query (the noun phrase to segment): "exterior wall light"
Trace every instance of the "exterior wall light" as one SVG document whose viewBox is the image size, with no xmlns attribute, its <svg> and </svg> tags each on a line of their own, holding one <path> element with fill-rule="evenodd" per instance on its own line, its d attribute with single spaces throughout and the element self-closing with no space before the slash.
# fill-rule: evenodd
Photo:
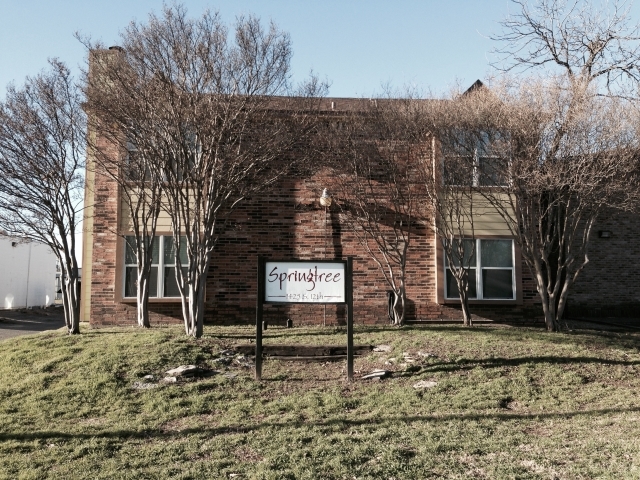
<svg viewBox="0 0 640 480">
<path fill-rule="evenodd" d="M 332 198 L 329 193 L 327 189 L 325 188 L 319 200 L 320 201 L 320 205 L 324 207 L 330 207 L 332 203 Z"/>
<path fill-rule="evenodd" d="M 599 230 L 598 233 L 599 238 L 611 238 L 612 236 L 612 232 L 607 230 Z"/>
</svg>

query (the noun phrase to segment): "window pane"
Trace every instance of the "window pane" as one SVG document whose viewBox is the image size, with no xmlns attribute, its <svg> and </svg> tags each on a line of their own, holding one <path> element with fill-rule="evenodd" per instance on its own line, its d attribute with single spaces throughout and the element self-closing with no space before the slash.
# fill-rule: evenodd
<svg viewBox="0 0 640 480">
<path fill-rule="evenodd" d="M 158 297 L 158 268 L 157 266 L 155 267 L 151 267 L 150 273 L 149 290 L 149 297 Z"/>
<path fill-rule="evenodd" d="M 137 297 L 137 267 L 125 267 L 125 297 Z M 158 267 L 151 267 L 149 286 L 149 297 L 158 297 L 158 292 L 157 286 L 158 280 Z"/>
<path fill-rule="evenodd" d="M 176 272 L 175 267 L 165 267 L 164 272 L 164 297 L 179 297 L 180 295 L 176 278 Z M 182 271 L 185 277 L 187 273 L 187 268 L 183 266 Z"/>
<path fill-rule="evenodd" d="M 474 163 L 473 156 L 446 156 L 443 161 L 443 181 L 445 185 L 464 186 L 473 186 L 473 181 Z"/>
<path fill-rule="evenodd" d="M 180 261 L 183 266 L 188 264 L 187 250 L 187 246 L 186 239 L 183 235 L 181 238 Z"/>
<path fill-rule="evenodd" d="M 493 269 L 489 270 L 482 270 L 483 294 L 483 298 L 488 299 L 513 299 L 512 270 L 498 270 Z"/>
<path fill-rule="evenodd" d="M 459 293 L 456 281 L 450 269 L 446 269 L 446 298 L 450 298 L 459 299 Z M 474 300 L 477 296 L 476 289 L 476 269 L 469 269 L 468 278 L 468 298 L 473 298 Z"/>
<path fill-rule="evenodd" d="M 164 236 L 164 265 L 175 265 L 175 254 L 173 237 L 169 236 Z"/>
<path fill-rule="evenodd" d="M 173 238 L 172 236 L 164 236 L 164 261 L 165 265 L 175 265 L 175 248 Z M 183 266 L 187 264 L 187 249 L 186 240 L 184 236 L 181 237 L 180 260 Z"/>
<path fill-rule="evenodd" d="M 159 237 L 155 236 L 153 240 L 152 251 L 152 264 L 156 266 L 159 262 L 159 253 L 160 247 L 159 243 L 160 241 Z"/>
<path fill-rule="evenodd" d="M 175 297 L 180 295 L 175 276 L 175 267 L 164 267 L 164 297 Z"/>
<path fill-rule="evenodd" d="M 488 157 L 479 157 L 479 186 L 499 186 L 506 185 L 506 178 L 505 173 L 506 169 L 500 159 Z"/>
<path fill-rule="evenodd" d="M 512 240 L 480 240 L 481 258 L 481 267 L 513 267 L 512 254 Z"/>
<path fill-rule="evenodd" d="M 136 247 L 137 243 L 134 236 L 125 236 L 125 264 L 137 264 L 137 258 Z M 152 264 L 158 264 L 159 260 L 159 237 L 154 237 L 153 245 L 152 260 Z"/>
<path fill-rule="evenodd" d="M 125 267 L 125 290 L 124 297 L 136 297 L 137 293 L 136 291 L 137 287 L 137 267 Z"/>
<path fill-rule="evenodd" d="M 137 264 L 136 247 L 136 242 L 134 236 L 125 236 L 125 264 Z"/>
<path fill-rule="evenodd" d="M 474 246 L 474 241 L 469 239 L 463 239 L 463 253 L 464 257 L 463 259 L 464 263 L 463 266 L 476 266 L 476 258 Z M 456 267 L 460 265 L 459 244 L 459 240 L 454 240 L 452 254 L 453 252 L 453 263 Z M 448 266 L 449 265 L 448 260 L 445 253 L 445 265 Z"/>
</svg>

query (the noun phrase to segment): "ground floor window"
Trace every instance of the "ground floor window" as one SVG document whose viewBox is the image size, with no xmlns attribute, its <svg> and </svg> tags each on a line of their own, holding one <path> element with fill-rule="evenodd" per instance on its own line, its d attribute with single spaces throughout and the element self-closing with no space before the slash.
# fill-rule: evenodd
<svg viewBox="0 0 640 480">
<path fill-rule="evenodd" d="M 172 236 L 156 236 L 152 243 L 152 262 L 149 286 L 149 298 L 166 298 L 179 297 L 179 291 L 176 279 L 176 254 L 174 241 Z M 136 240 L 134 236 L 125 236 L 124 297 L 136 297 L 137 285 L 137 275 Z M 186 242 L 181 240 L 180 260 L 185 275 L 187 270 L 187 259 Z"/>
<path fill-rule="evenodd" d="M 511 300 L 516 299 L 514 259 L 514 245 L 512 239 L 478 239 L 474 240 L 464 239 L 464 251 L 469 252 L 464 261 L 464 266 L 469 265 L 469 298 L 485 300 Z M 444 263 L 445 275 L 445 298 L 450 299 L 460 298 L 456 282 L 445 255 Z"/>
</svg>

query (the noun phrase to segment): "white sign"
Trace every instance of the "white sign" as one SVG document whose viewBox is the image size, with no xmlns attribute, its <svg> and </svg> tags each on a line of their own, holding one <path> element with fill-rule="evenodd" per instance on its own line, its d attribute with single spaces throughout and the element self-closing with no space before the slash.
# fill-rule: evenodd
<svg viewBox="0 0 640 480">
<path fill-rule="evenodd" d="M 267 261 L 265 271 L 265 301 L 283 303 L 346 303 L 346 264 L 339 262 L 320 262 L 308 261 L 286 262 Z"/>
</svg>

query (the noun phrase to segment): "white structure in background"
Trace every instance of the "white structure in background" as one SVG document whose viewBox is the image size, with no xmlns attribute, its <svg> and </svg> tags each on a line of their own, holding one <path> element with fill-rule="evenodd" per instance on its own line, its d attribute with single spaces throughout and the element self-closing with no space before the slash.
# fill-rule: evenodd
<svg viewBox="0 0 640 480">
<path fill-rule="evenodd" d="M 63 294 L 62 290 L 63 286 L 63 277 L 62 270 L 58 262 L 56 262 L 55 287 L 55 291 L 54 304 L 59 305 L 63 305 Z M 82 269 L 78 268 L 78 278 L 81 283 Z"/>
<path fill-rule="evenodd" d="M 9 237 L 0 233 L 0 294 L 1 308 L 19 308 L 37 306 L 47 306 L 52 304 L 56 295 L 55 287 L 56 269 L 56 257 L 49 247 L 41 243 Z"/>
</svg>

